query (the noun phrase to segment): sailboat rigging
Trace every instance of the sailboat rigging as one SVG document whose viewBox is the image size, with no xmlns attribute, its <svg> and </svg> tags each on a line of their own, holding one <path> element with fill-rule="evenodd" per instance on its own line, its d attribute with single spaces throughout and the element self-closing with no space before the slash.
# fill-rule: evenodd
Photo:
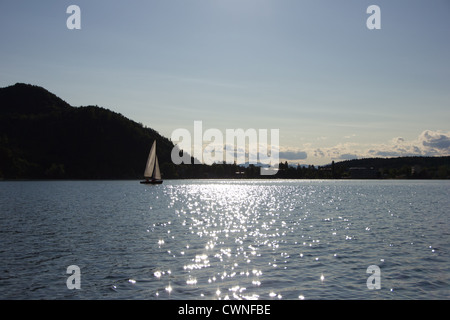
<svg viewBox="0 0 450 320">
<path fill-rule="evenodd" d="M 144 177 L 145 179 L 144 181 L 140 181 L 140 183 L 145 184 L 162 184 L 163 180 L 161 180 L 161 175 L 159 167 L 158 158 L 156 154 L 156 141 L 155 139 L 151 148 L 147 161 L 144 173 Z"/>
</svg>

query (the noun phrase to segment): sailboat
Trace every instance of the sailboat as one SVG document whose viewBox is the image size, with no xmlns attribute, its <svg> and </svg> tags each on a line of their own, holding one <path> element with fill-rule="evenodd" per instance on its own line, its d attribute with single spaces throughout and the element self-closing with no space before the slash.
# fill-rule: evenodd
<svg viewBox="0 0 450 320">
<path fill-rule="evenodd" d="M 161 175 L 159 167 L 158 160 L 156 153 L 156 141 L 155 139 L 151 148 L 147 161 L 144 173 L 144 177 L 145 179 L 144 181 L 140 181 L 141 184 L 162 184 L 163 180 L 161 180 Z"/>
</svg>

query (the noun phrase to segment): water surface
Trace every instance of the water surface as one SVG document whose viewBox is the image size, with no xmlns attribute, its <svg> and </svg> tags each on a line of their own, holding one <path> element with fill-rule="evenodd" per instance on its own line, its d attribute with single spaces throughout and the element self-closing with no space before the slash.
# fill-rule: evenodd
<svg viewBox="0 0 450 320">
<path fill-rule="evenodd" d="M 0 183 L 0 298 L 6 299 L 324 299 L 450 299 L 449 218 L 450 181 L 352 180 L 173 180 L 157 186 L 142 185 L 135 181 L 40 181 Z M 78 265 L 81 271 L 81 290 L 69 290 L 66 285 L 68 265 Z M 366 269 L 372 265 L 380 267 L 380 290 L 368 290 Z"/>
</svg>

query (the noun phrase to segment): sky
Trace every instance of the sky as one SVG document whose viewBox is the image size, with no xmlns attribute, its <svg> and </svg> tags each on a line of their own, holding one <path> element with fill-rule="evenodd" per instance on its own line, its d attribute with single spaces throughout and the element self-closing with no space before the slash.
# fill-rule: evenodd
<svg viewBox="0 0 450 320">
<path fill-rule="evenodd" d="M 18 1 L 2 0 L 0 4 L 0 88 L 19 82 L 42 86 L 73 106 L 97 105 L 122 114 L 128 118 L 152 128 L 169 139 L 176 128 L 185 128 L 194 134 L 194 121 L 202 121 L 203 130 L 215 127 L 225 134 L 225 129 L 279 129 L 280 158 L 291 163 L 322 165 L 335 161 L 367 157 L 422 156 L 450 155 L 450 2 L 446 0 L 369 0 L 308 0 L 146 0 L 120 1 L 92 0 L 48 1 Z M 371 4 L 380 7 L 380 29 L 368 30 L 366 23 L 372 13 L 365 12 Z M 65 10 L 71 5 L 80 6 L 80 29 L 68 29 L 66 22 L 72 15 Z"/>
</svg>

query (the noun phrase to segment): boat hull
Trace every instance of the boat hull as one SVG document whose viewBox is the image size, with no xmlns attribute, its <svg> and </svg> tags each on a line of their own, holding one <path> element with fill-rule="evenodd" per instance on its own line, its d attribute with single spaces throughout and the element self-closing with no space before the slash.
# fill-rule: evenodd
<svg viewBox="0 0 450 320">
<path fill-rule="evenodd" d="M 143 180 L 145 181 L 140 181 L 141 184 L 162 184 L 163 182 L 163 180 Z"/>
</svg>

